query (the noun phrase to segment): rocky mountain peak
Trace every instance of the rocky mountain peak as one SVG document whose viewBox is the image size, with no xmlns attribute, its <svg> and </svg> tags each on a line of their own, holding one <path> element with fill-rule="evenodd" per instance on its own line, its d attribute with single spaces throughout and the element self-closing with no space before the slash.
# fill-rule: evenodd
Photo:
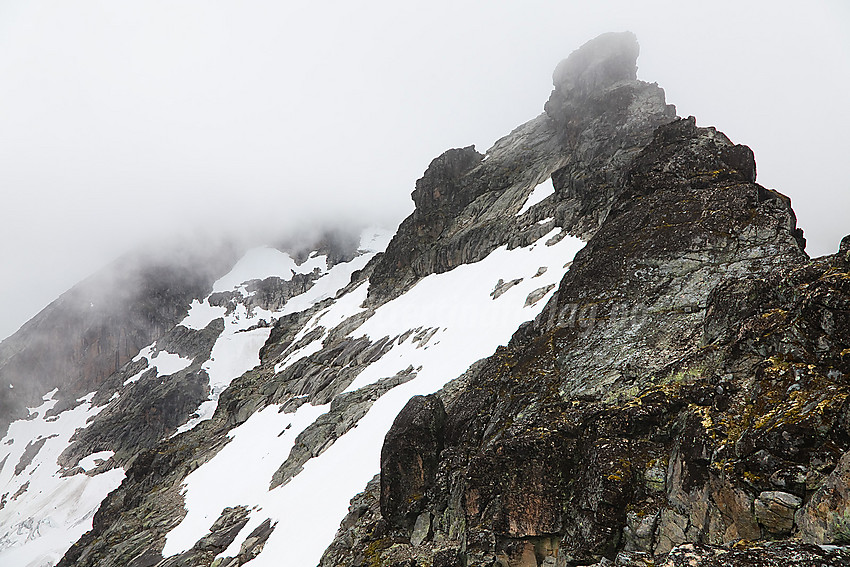
<svg viewBox="0 0 850 567">
<path fill-rule="evenodd" d="M 659 86 L 636 80 L 637 39 L 631 32 L 606 34 L 584 45 L 559 65 L 554 74 L 555 87 L 541 115 L 517 128 L 482 155 L 472 147 L 450 149 L 432 161 L 412 194 L 417 209 L 401 225 L 384 254 L 376 258 L 369 289 L 370 300 L 390 297 L 430 273 L 440 273 L 471 261 L 480 260 L 505 241 L 512 247 L 531 242 L 541 234 L 540 220 L 551 218 L 569 234 L 589 238 L 600 226 L 622 185 L 627 163 L 651 140 L 656 127 L 675 119 L 675 107 L 666 103 L 664 92 Z M 521 211 L 531 189 L 550 178 L 556 195 L 540 204 L 529 215 L 506 215 L 507 210 Z"/>
<path fill-rule="evenodd" d="M 108 341 L 94 342 L 84 357 L 58 353 L 62 369 L 95 364 L 103 373 L 47 393 L 34 387 L 0 447 L 0 563 L 38 567 L 62 557 L 60 567 L 238 567 L 242 565 L 453 567 L 847 564 L 850 442 L 850 236 L 833 256 L 809 260 L 788 197 L 757 184 L 754 154 L 716 130 L 676 116 L 660 87 L 636 79 L 637 40 L 628 32 L 592 39 L 558 66 L 546 110 L 480 153 L 473 147 L 451 149 L 431 161 L 412 193 L 416 209 L 394 232 L 366 231 L 356 238 L 334 231 L 288 249 L 258 247 L 199 281 L 161 278 L 174 293 L 157 286 L 131 301 L 130 312 L 163 313 L 120 357 Z M 0 378 L 22 383 L 17 344 L 36 362 L 43 351 L 23 334 L 0 346 Z M 60 302 L 37 319 L 58 343 L 68 311 Z M 68 334 L 73 355 L 91 325 Z M 107 336 L 123 337 L 126 325 L 115 317 Z M 50 536 L 50 555 L 32 546 Z"/>
</svg>

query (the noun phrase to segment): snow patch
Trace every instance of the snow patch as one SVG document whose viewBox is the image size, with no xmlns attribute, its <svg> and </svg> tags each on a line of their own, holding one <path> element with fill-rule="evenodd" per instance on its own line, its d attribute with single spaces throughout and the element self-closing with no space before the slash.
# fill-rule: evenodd
<svg viewBox="0 0 850 567">
<path fill-rule="evenodd" d="M 120 484 L 124 477 L 124 469 L 116 468 L 92 477 L 81 473 L 63 478 L 56 458 L 70 445 L 70 438 L 78 428 L 86 428 L 86 422 L 106 407 L 92 406 L 93 392 L 82 398 L 82 404 L 50 418 L 43 417 L 56 403 L 54 390 L 44 397 L 44 404 L 30 411 L 34 418 L 15 421 L 10 425 L 6 436 L 0 443 L 0 462 L 4 462 L 0 475 L 0 493 L 10 494 L 10 498 L 0 512 L 0 564 L 21 567 L 39 567 L 55 564 L 70 546 L 92 527 L 93 515 L 106 495 Z M 44 442 L 29 464 L 18 475 L 14 471 L 29 444 Z M 91 455 L 79 463 L 84 468 L 91 468 L 99 458 L 111 456 L 111 451 Z M 20 492 L 16 499 L 11 496 Z"/>
<path fill-rule="evenodd" d="M 195 330 L 201 330 L 207 327 L 214 320 L 225 316 L 226 312 L 226 308 L 222 306 L 216 306 L 210 305 L 207 298 L 202 303 L 197 300 L 193 300 L 187 315 L 179 324 L 187 328 Z"/>
<path fill-rule="evenodd" d="M 542 244 L 562 230 L 557 227 L 528 247 L 509 250 L 503 245 L 479 262 L 462 265 L 448 272 L 430 275 L 420 281 L 405 294 L 381 306 L 372 317 L 349 335 L 355 338 L 365 335 L 373 341 L 385 336 L 396 336 L 416 327 L 444 329 L 439 350 L 434 342 L 428 348 L 438 350 L 443 354 L 417 352 L 398 352 L 399 368 L 386 367 L 397 349 L 403 348 L 406 343 L 398 346 L 359 375 L 346 391 L 353 391 L 410 365 L 433 367 L 440 373 L 458 376 L 474 361 L 491 354 L 498 345 L 505 344 L 520 324 L 535 317 L 537 313 L 523 308 L 529 293 L 544 286 L 559 283 L 566 270 L 560 268 L 565 259 L 571 259 L 585 243 L 569 235 L 550 247 Z M 493 282 L 522 280 L 503 293 L 495 307 L 491 297 Z M 539 269 L 543 266 L 549 267 L 541 274 Z M 459 367 L 455 361 L 464 361 Z"/>
<path fill-rule="evenodd" d="M 229 386 L 233 379 L 237 378 L 260 363 L 259 352 L 267 340 L 271 331 L 270 327 L 260 328 L 247 331 L 238 331 L 238 324 L 227 325 L 213 347 L 210 359 L 201 366 L 209 375 L 210 397 L 200 405 L 195 414 L 187 423 L 179 427 L 174 435 L 193 429 L 198 423 L 212 418 L 216 408 L 220 394 Z"/>
<path fill-rule="evenodd" d="M 181 357 L 180 355 L 161 350 L 153 354 L 155 343 L 143 349 L 134 357 L 133 362 L 137 362 L 143 358 L 148 361 L 148 365 L 138 372 L 124 381 L 125 386 L 138 380 L 141 376 L 152 368 L 156 369 L 157 375 L 162 376 L 168 376 L 183 370 L 191 365 L 192 359 Z"/>
<path fill-rule="evenodd" d="M 273 511 L 274 498 L 269 494 L 280 493 L 279 489 L 269 492 L 268 488 L 273 475 L 294 445 L 296 436 L 329 409 L 329 405 L 315 406 L 304 404 L 294 413 L 281 413 L 278 406 L 269 406 L 251 416 L 247 421 L 230 432 L 231 441 L 212 459 L 186 477 L 184 495 L 188 513 L 181 523 L 167 535 L 163 553 L 165 557 L 183 552 L 192 547 L 196 541 L 205 535 L 225 507 L 240 505 L 257 506 L 268 513 Z M 290 516 L 299 517 L 290 510 Z"/>
<path fill-rule="evenodd" d="M 87 472 L 95 468 L 101 463 L 109 460 L 114 455 L 114 451 L 100 451 L 92 454 L 84 458 L 79 461 L 79 466 Z"/>
<path fill-rule="evenodd" d="M 150 365 L 157 368 L 157 374 L 161 376 L 168 376 L 174 374 L 183 370 L 191 365 L 192 361 L 191 359 L 181 357 L 180 355 L 164 351 L 158 351 L 156 355 L 148 359 Z"/>
<path fill-rule="evenodd" d="M 299 266 L 289 254 L 270 247 L 260 247 L 249 250 L 234 266 L 230 272 L 215 282 L 213 288 L 213 292 L 236 291 L 239 286 L 247 281 L 272 277 L 278 277 L 284 280 L 291 280 L 293 275 L 297 273 L 310 273 L 317 268 L 323 272 L 327 270 L 326 256 L 313 256 Z"/>
<path fill-rule="evenodd" d="M 551 177 L 545 181 L 537 185 L 531 192 L 522 208 L 517 212 L 515 216 L 519 217 L 529 210 L 530 208 L 539 203 L 549 196 L 555 193 L 555 191 Z"/>
</svg>

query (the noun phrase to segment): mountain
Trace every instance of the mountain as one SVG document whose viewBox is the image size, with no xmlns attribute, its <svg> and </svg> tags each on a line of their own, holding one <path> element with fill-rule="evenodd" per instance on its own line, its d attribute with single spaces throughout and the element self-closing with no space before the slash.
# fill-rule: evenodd
<svg viewBox="0 0 850 567">
<path fill-rule="evenodd" d="M 788 197 L 757 184 L 754 154 L 717 131 L 678 117 L 659 86 L 636 80 L 637 39 L 629 32 L 596 37 L 558 65 L 544 113 L 508 134 L 482 155 L 473 147 L 451 149 L 432 161 L 412 193 L 416 210 L 394 231 L 332 232 L 270 247 L 211 246 L 201 252 L 130 257 L 68 292 L 0 346 L 4 438 L 0 442 L 0 565 L 125 567 L 311 565 L 333 566 L 800 565 L 843 565 L 850 561 L 850 381 L 850 236 L 833 256 L 810 259 Z"/>
</svg>

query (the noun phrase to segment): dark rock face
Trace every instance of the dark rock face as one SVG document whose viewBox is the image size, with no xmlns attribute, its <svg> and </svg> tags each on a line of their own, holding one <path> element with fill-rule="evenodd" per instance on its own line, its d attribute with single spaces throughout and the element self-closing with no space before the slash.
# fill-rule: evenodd
<svg viewBox="0 0 850 567">
<path fill-rule="evenodd" d="M 464 175 L 480 163 L 483 157 L 471 146 L 466 148 L 449 150 L 431 162 L 423 177 L 417 181 L 412 197 L 416 206 L 417 215 L 425 221 L 431 216 L 436 217 L 432 223 L 422 222 L 421 231 L 429 230 L 433 234 L 424 234 L 433 237 L 440 234 L 441 228 L 439 224 L 440 216 L 450 217 L 460 211 L 477 197 L 474 187 L 464 186 L 462 180 Z"/>
<path fill-rule="evenodd" d="M 35 456 L 47 440 L 47 438 L 42 438 L 36 441 L 28 443 L 18 463 L 15 468 L 15 475 L 20 474 L 32 461 Z"/>
<path fill-rule="evenodd" d="M 157 547 L 141 545 L 154 539 L 142 529 L 142 524 L 152 511 L 150 506 L 145 506 L 145 496 L 152 491 L 163 492 L 163 505 L 168 507 L 171 516 L 163 518 L 157 527 L 166 531 L 179 523 L 179 518 L 185 514 L 177 487 L 170 486 L 168 480 L 177 474 L 187 455 L 191 454 L 193 447 L 185 443 L 166 443 L 154 450 L 143 451 L 134 460 L 121 487 L 109 494 L 93 517 L 93 528 L 81 537 L 66 553 L 56 567 L 66 567 L 99 564 L 106 557 L 113 557 L 116 565 L 153 566 L 162 559 Z M 126 509 L 135 509 L 136 513 L 129 518 L 123 516 Z"/>
<path fill-rule="evenodd" d="M 443 430 L 446 416 L 442 400 L 435 395 L 412 397 L 396 418 L 392 428 L 385 440 L 381 456 L 381 512 L 384 518 L 394 526 L 412 528 L 417 516 L 424 507 L 423 498 L 427 490 L 433 486 L 437 471 L 438 457 L 443 448 Z"/>
<path fill-rule="evenodd" d="M 626 188 L 646 195 L 614 208 L 609 219 L 576 260 L 550 307 L 593 301 L 595 309 L 578 308 L 578 317 L 545 317 L 518 333 L 511 345 L 488 360 L 447 408 L 445 446 L 427 509 L 436 518 L 433 539 L 442 549 L 452 540 L 471 566 L 498 561 L 505 565 L 586 564 L 607 558 L 618 561 L 669 553 L 668 564 L 719 565 L 721 556 L 738 564 L 772 564 L 793 558 L 838 565 L 847 555 L 794 544 L 729 551 L 712 546 L 797 535 L 817 543 L 846 543 L 847 457 L 850 446 L 846 423 L 848 360 L 847 260 L 838 255 L 810 262 L 804 258 L 787 201 L 746 181 L 746 176 L 708 185 L 683 175 L 679 180 L 660 179 L 649 194 L 639 185 Z M 669 139 L 665 128 L 689 133 L 682 140 L 714 135 L 684 121 L 662 128 L 657 140 Z M 616 302 L 635 302 L 639 292 L 648 306 L 641 317 L 617 315 Z M 430 557 L 427 546 L 408 551 L 417 565 Z M 638 272 L 652 264 L 666 267 L 656 280 Z M 687 255 L 694 264 L 678 272 L 675 258 Z M 676 228 L 676 237 L 664 238 L 668 218 Z M 700 547 L 676 547 L 691 541 Z"/>
<path fill-rule="evenodd" d="M 730 543 L 798 536 L 817 543 L 846 543 L 847 475 L 845 469 L 850 442 L 846 422 L 848 361 L 846 356 L 850 335 L 846 314 L 848 262 L 838 255 L 808 263 L 800 250 L 790 212 L 783 199 L 758 200 L 758 191 L 747 186 L 723 188 L 731 202 L 748 196 L 764 213 L 750 215 L 732 234 L 756 235 L 767 220 L 772 252 L 733 261 L 734 271 L 747 267 L 745 279 L 730 278 L 731 270 L 700 274 L 702 299 L 697 310 L 669 309 L 663 317 L 681 336 L 654 333 L 642 325 L 661 326 L 661 319 L 614 321 L 606 307 L 597 309 L 593 325 L 578 329 L 552 323 L 518 333 L 511 345 L 488 360 L 447 408 L 446 436 L 435 483 L 424 499 L 434 527 L 428 543 L 385 551 L 381 559 L 407 557 L 417 565 L 432 561 L 437 550 L 455 549 L 469 565 L 589 564 L 607 557 L 620 563 L 669 553 L 666 565 L 774 564 L 800 560 L 839 566 L 847 553 L 793 543 L 733 549 L 719 547 Z M 607 274 L 596 274 L 590 287 L 576 277 L 593 264 L 591 254 L 578 259 L 559 290 L 560 297 L 596 301 L 603 297 L 626 298 L 634 280 L 615 269 L 623 260 L 608 262 Z M 602 363 L 576 355 L 580 344 L 595 348 L 598 333 L 630 333 L 628 356 L 604 354 Z M 655 253 L 681 254 L 684 245 L 695 255 L 694 241 L 715 250 L 712 238 L 694 238 L 711 216 L 699 215 L 702 220 L 679 232 L 678 245 L 644 246 Z M 605 375 L 606 365 L 621 360 L 620 376 L 600 390 L 590 386 Z M 658 360 L 651 364 L 641 350 L 655 351 Z M 361 538 L 367 546 L 389 535 Z M 596 238 L 612 241 L 604 226 Z M 646 206 L 667 214 L 648 198 Z M 674 287 L 677 293 L 689 287 L 680 281 Z M 745 207 L 727 206 L 726 211 L 748 211 Z M 642 238 L 640 229 L 623 238 Z M 656 286 L 658 298 L 671 294 Z"/>
<path fill-rule="evenodd" d="M 525 246 L 548 232 L 546 225 L 536 224 L 549 217 L 571 234 L 589 238 L 600 226 L 620 189 L 628 163 L 650 142 L 656 128 L 675 119 L 675 107 L 666 104 L 662 88 L 635 79 L 637 44 L 633 34 L 609 34 L 587 44 L 570 56 L 555 72 L 556 87 L 545 107 L 546 112 L 497 142 L 484 157 L 472 147 L 449 150 L 431 163 L 412 194 L 417 209 L 403 221 L 385 253 L 375 259 L 368 297 L 374 304 L 402 293 L 420 278 L 432 273 L 442 273 L 464 263 L 479 261 L 500 245 Z M 520 210 L 531 188 L 551 176 L 557 195 L 515 219 L 504 213 Z"/>
<path fill-rule="evenodd" d="M 72 469 L 83 456 L 106 449 L 115 452 L 114 462 L 125 464 L 137 454 L 153 447 L 183 424 L 209 395 L 209 379 L 205 371 L 201 369 L 201 362 L 208 358 L 216 339 L 225 326 L 219 318 L 199 332 L 178 325 L 163 336 L 157 345 L 165 350 L 179 346 L 184 355 L 198 359 L 195 363 L 163 380 L 153 368 L 145 372 L 146 359 L 129 364 L 106 380 L 94 399 L 96 403 L 107 404 L 113 392 L 123 388 L 124 395 L 110 405 L 87 427 L 76 433 L 72 438 L 73 443 L 60 456 L 59 463 L 67 469 Z M 144 372 L 135 383 L 123 387 L 125 380 L 140 371 Z"/>
<path fill-rule="evenodd" d="M 591 237 L 539 318 L 519 329 L 511 342 L 464 377 L 461 385 L 442 391 L 447 416 L 435 477 L 404 522 L 384 502 L 410 501 L 410 490 L 381 479 L 380 517 L 373 502 L 337 536 L 348 543 L 330 547 L 321 565 L 345 564 L 353 556 L 377 565 L 430 565 L 451 556 L 446 564 L 521 566 L 556 565 L 712 565 L 845 564 L 849 552 L 801 543 L 840 545 L 850 542 L 846 512 L 850 503 L 848 400 L 850 368 L 850 261 L 844 249 L 834 256 L 809 261 L 788 198 L 756 184 L 753 153 L 711 128 L 698 128 L 692 118 L 661 124 L 644 148 L 604 163 L 615 172 L 602 178 L 571 161 L 552 175 L 561 204 L 571 203 L 569 228 Z M 558 67 L 555 90 L 547 106 L 563 148 L 577 148 L 588 133 L 581 124 L 607 125 L 622 106 L 590 103 L 626 95 L 636 55 L 629 35 L 601 38 L 600 61 L 590 52 Z M 387 438 L 383 454 L 416 470 L 417 456 L 398 445 L 406 429 L 397 421 Z M 603 120 L 590 119 L 598 107 Z"/>
<path fill-rule="evenodd" d="M 678 547 L 671 552 L 663 565 L 671 567 L 718 567 L 732 565 L 739 567 L 768 567 L 784 565 L 817 566 L 827 567 L 845 565 L 850 561 L 850 550 L 839 548 L 826 548 L 818 546 L 783 542 L 754 544 L 748 548 L 744 546 L 728 549 L 689 544 Z M 637 565 L 646 564 L 645 557 L 635 556 L 633 563 L 617 563 L 621 565 Z"/>
<path fill-rule="evenodd" d="M 376 265 L 371 280 L 373 284 L 382 285 L 385 293 L 394 293 L 388 287 L 398 285 L 394 276 L 396 271 L 405 269 L 410 259 L 430 247 L 450 222 L 486 188 L 465 177 L 484 157 L 471 146 L 466 148 L 449 150 L 432 161 L 422 178 L 417 181 L 412 197 L 417 206 L 414 213 L 402 223 L 397 237 L 393 239 L 384 255 L 384 260 Z"/>
</svg>

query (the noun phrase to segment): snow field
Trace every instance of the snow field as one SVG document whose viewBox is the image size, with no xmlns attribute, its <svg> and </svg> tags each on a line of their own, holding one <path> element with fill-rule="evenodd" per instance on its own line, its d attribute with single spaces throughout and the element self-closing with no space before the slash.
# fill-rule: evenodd
<svg viewBox="0 0 850 567">
<path fill-rule="evenodd" d="M 317 407 L 305 403 L 294 413 L 279 413 L 279 406 L 269 406 L 255 413 L 244 423 L 230 432 L 231 441 L 210 461 L 193 472 L 185 480 L 192 488 L 185 491 L 185 506 L 189 512 L 182 522 L 167 535 L 163 556 L 167 557 L 187 550 L 208 531 L 225 507 L 238 505 L 257 506 L 264 500 L 272 476 L 289 453 L 298 434 L 320 416 L 328 411 L 329 405 Z"/>
<path fill-rule="evenodd" d="M 0 460 L 3 464 L 0 473 L 0 492 L 6 495 L 6 504 L 0 511 L 0 565 L 20 567 L 41 567 L 55 564 L 69 547 L 92 527 L 92 517 L 106 495 L 120 484 L 124 477 L 124 469 L 115 468 L 93 477 L 81 473 L 61 478 L 57 458 L 70 443 L 70 438 L 77 429 L 86 427 L 86 422 L 106 406 L 93 407 L 91 403 L 94 393 L 87 395 L 79 406 L 46 419 L 45 415 L 56 403 L 55 390 L 44 396 L 44 404 L 31 410 L 31 419 L 12 422 L 6 436 L 0 443 Z M 46 439 L 29 465 L 16 475 L 15 470 L 28 444 Z M 105 460 L 112 456 L 112 452 L 99 452 L 82 459 L 80 465 L 86 471 L 96 466 L 98 458 Z"/>
<path fill-rule="evenodd" d="M 44 414 L 56 404 L 54 391 L 45 396 L 43 405 L 30 411 L 34 418 L 13 423 L 0 445 L 0 499 L 6 494 L 6 503 L 0 511 L 0 564 L 18 567 L 42 567 L 56 563 L 72 543 L 91 527 L 91 519 L 105 496 L 123 481 L 124 469 L 116 468 L 93 477 L 82 474 L 61 478 L 56 460 L 68 444 L 75 430 L 81 428 L 103 408 L 90 406 L 93 394 L 86 397 L 81 405 L 45 420 Z M 248 296 L 246 281 L 274 276 L 289 280 L 294 273 L 309 273 L 317 269 L 323 274 L 308 292 L 292 299 L 279 314 L 254 307 L 250 313 L 243 303 L 228 315 L 224 307 L 212 306 L 207 299 L 193 302 L 181 325 L 200 331 L 216 318 L 225 318 L 225 329 L 216 341 L 210 359 L 202 365 L 210 376 L 211 396 L 198 410 L 196 417 L 180 429 L 187 430 L 213 414 L 219 395 L 231 381 L 259 363 L 259 351 L 270 334 L 270 327 L 249 329 L 264 320 L 270 323 L 278 316 L 307 308 L 324 299 L 332 297 L 350 281 L 351 274 L 365 265 L 392 237 L 393 232 L 371 229 L 361 235 L 360 249 L 364 252 L 351 262 L 337 265 L 328 271 L 326 257 L 315 253 L 299 266 L 289 255 L 271 248 L 260 248 L 248 252 L 229 273 L 214 284 L 214 291 L 233 291 L 244 297 Z M 141 351 L 133 360 L 148 359 L 148 367 L 125 381 L 125 385 L 134 382 L 154 366 L 159 376 L 167 376 L 186 369 L 193 361 L 178 354 L 162 351 L 155 352 L 155 342 Z M 45 440 L 29 465 L 15 476 L 15 469 L 28 444 Z M 110 451 L 100 451 L 80 460 L 82 470 L 91 471 L 114 454 Z M 298 430 L 292 429 L 292 434 L 281 435 L 280 442 L 291 442 Z M 313 407 L 309 406 L 302 413 L 306 415 Z M 310 414 L 310 423 L 318 414 Z M 120 397 L 117 392 L 110 401 Z"/>
</svg>

